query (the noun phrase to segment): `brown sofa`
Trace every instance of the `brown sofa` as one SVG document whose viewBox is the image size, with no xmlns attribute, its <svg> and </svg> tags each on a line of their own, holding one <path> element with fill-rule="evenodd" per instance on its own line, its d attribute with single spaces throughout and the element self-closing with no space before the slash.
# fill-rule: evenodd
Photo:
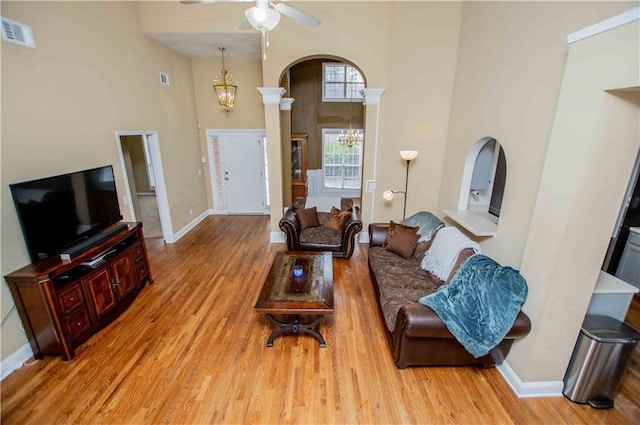
<svg viewBox="0 0 640 425">
<path fill-rule="evenodd" d="M 326 251 L 331 252 L 333 257 L 340 258 L 350 258 L 355 248 L 355 237 L 362 228 L 359 206 L 353 206 L 353 200 L 349 198 L 342 198 L 340 207 L 341 211 L 350 211 L 351 213 L 343 225 L 341 232 L 323 226 L 329 218 L 329 213 L 323 212 L 317 212 L 319 226 L 308 228 L 302 228 L 296 212 L 297 209 L 304 209 L 306 199 L 300 197 L 295 199 L 294 204 L 289 207 L 280 221 L 279 226 L 286 236 L 287 250 L 292 251 Z"/>
<path fill-rule="evenodd" d="M 457 341 L 434 311 L 418 302 L 419 298 L 434 292 L 445 283 L 433 275 L 421 269 L 420 263 L 424 253 L 417 248 L 411 256 L 406 259 L 383 248 L 383 244 L 387 235 L 389 224 L 373 223 L 369 225 L 370 244 L 369 249 L 369 268 L 377 299 L 394 361 L 398 369 L 410 366 L 479 366 L 487 368 L 501 363 L 509 352 L 514 340 L 526 336 L 530 330 L 530 321 L 524 312 L 520 311 L 511 329 L 503 340 L 486 355 L 476 359 Z M 461 252 L 450 278 L 458 266 L 474 251 L 466 249 Z M 428 248 L 428 244 L 422 248 Z"/>
</svg>

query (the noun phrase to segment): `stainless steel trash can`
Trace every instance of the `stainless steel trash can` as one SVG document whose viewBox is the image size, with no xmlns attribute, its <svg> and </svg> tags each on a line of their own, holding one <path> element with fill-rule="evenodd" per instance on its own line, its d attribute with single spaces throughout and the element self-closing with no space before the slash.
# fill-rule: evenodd
<svg viewBox="0 0 640 425">
<path fill-rule="evenodd" d="M 587 403 L 593 407 L 600 408 L 609 408 L 613 407 L 624 373 L 634 350 L 640 338 L 640 333 L 629 326 L 611 317 L 598 315 L 586 315 L 567 370 L 564 379 L 564 385 L 563 394 L 571 401 L 583 404 Z"/>
</svg>

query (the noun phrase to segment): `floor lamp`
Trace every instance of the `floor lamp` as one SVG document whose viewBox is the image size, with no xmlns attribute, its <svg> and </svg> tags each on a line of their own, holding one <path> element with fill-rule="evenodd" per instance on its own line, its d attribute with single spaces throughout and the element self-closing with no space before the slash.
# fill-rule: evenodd
<svg viewBox="0 0 640 425">
<path fill-rule="evenodd" d="M 408 180 L 409 166 L 411 161 L 417 157 L 419 151 L 411 151 L 408 150 L 404 151 L 400 151 L 401 158 L 406 161 L 406 168 L 405 189 L 404 191 L 400 191 L 386 190 L 383 194 L 384 200 L 391 201 L 396 193 L 403 193 L 404 195 L 403 218 L 404 219 L 406 215 L 407 189 L 408 191 Z"/>
</svg>

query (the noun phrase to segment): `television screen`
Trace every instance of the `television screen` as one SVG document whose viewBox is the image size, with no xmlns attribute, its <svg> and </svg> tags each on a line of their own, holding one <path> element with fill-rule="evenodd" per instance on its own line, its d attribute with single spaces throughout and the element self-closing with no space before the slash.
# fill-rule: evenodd
<svg viewBox="0 0 640 425">
<path fill-rule="evenodd" d="M 41 179 L 14 184 L 10 186 L 31 260 L 34 262 L 59 253 L 64 249 L 80 242 L 122 219 L 119 207 L 112 165 Z"/>
</svg>

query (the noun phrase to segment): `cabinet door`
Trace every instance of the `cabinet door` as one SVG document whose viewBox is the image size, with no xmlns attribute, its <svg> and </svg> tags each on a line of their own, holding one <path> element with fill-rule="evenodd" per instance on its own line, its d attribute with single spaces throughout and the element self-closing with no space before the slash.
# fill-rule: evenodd
<svg viewBox="0 0 640 425">
<path fill-rule="evenodd" d="M 97 318 L 99 318 L 116 305 L 116 300 L 112 285 L 111 275 L 108 268 L 104 268 L 99 271 L 89 276 L 85 281 L 86 286 L 94 307 Z"/>
<path fill-rule="evenodd" d="M 137 280 L 135 276 L 133 263 L 128 250 L 126 253 L 113 261 L 112 266 L 115 288 L 120 298 L 125 296 L 135 288 Z"/>
</svg>

